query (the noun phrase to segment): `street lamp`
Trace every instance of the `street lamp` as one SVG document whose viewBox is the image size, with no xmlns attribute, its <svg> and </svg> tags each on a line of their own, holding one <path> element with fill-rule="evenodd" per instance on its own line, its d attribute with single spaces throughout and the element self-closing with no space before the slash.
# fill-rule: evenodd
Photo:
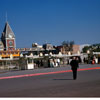
<svg viewBox="0 0 100 100">
<path fill-rule="evenodd" d="M 69 50 L 68 55 L 71 55 L 71 52 Z"/>
<path fill-rule="evenodd" d="M 32 54 L 31 52 L 30 57 L 33 57 L 33 53 Z"/>
<path fill-rule="evenodd" d="M 87 50 L 87 54 L 90 54 L 90 50 Z"/>
<path fill-rule="evenodd" d="M 23 54 L 21 52 L 20 57 L 23 57 Z"/>
<path fill-rule="evenodd" d="M 11 53 L 10 55 L 10 59 L 13 59 L 13 55 Z"/>
<path fill-rule="evenodd" d="M 59 51 L 59 55 L 62 55 L 61 51 L 60 53 Z"/>
<path fill-rule="evenodd" d="M 52 56 L 52 52 L 50 52 L 50 56 Z"/>
<path fill-rule="evenodd" d="M 43 53 L 39 53 L 41 54 L 38 56 L 42 57 L 43 55 Z"/>
<path fill-rule="evenodd" d="M 90 50 L 87 50 L 88 62 L 89 64 L 90 62 Z"/>
</svg>

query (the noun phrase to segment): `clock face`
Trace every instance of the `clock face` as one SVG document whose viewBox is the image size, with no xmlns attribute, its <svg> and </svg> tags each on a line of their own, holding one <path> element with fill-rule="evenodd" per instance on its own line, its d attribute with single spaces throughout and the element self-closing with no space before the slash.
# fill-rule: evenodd
<svg viewBox="0 0 100 100">
<path fill-rule="evenodd" d="M 14 40 L 7 40 L 7 46 L 9 47 L 13 47 L 14 45 Z"/>
<path fill-rule="evenodd" d="M 9 46 L 13 46 L 13 41 L 9 41 Z"/>
<path fill-rule="evenodd" d="M 7 46 L 8 50 L 15 50 L 15 40 L 13 39 L 9 39 L 11 38 L 7 39 L 6 43 L 7 41 Z"/>
</svg>

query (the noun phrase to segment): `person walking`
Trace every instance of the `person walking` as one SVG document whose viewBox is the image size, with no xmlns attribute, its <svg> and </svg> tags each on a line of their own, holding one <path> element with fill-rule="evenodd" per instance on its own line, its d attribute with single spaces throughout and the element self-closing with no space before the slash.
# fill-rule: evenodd
<svg viewBox="0 0 100 100">
<path fill-rule="evenodd" d="M 53 59 L 50 59 L 50 67 L 53 68 L 54 67 L 54 63 Z"/>
<path fill-rule="evenodd" d="M 72 61 L 70 63 L 73 74 L 73 79 L 76 80 L 77 78 L 77 68 L 79 68 L 79 63 L 76 57 L 73 57 Z"/>
</svg>

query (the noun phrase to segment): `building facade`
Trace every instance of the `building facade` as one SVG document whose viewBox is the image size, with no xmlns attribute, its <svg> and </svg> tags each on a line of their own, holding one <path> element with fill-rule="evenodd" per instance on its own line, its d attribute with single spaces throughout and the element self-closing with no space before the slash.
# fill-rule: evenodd
<svg viewBox="0 0 100 100">
<path fill-rule="evenodd" d="M 80 46 L 78 45 L 73 45 L 73 52 L 71 53 L 76 54 L 80 52 Z"/>
<path fill-rule="evenodd" d="M 72 54 L 76 54 L 80 52 L 80 46 L 78 45 L 73 45 L 72 50 L 73 51 L 70 51 L 67 49 L 63 46 L 57 46 L 56 49 L 57 51 L 62 53 L 63 54 L 69 54 L 69 51 L 71 55 Z"/>
</svg>

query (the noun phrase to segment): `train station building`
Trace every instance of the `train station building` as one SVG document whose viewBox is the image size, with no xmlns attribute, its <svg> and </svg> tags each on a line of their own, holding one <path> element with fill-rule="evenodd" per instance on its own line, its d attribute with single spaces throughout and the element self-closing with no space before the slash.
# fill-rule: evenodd
<svg viewBox="0 0 100 100">
<path fill-rule="evenodd" d="M 15 35 L 10 26 L 8 22 L 6 22 L 4 28 L 4 29 L 1 35 L 0 46 L 0 68 L 4 68 L 3 69 L 8 67 L 9 66 L 14 66 L 14 60 L 16 62 L 17 59 L 18 61 L 20 54 L 19 50 L 16 50 L 16 46 Z"/>
</svg>

